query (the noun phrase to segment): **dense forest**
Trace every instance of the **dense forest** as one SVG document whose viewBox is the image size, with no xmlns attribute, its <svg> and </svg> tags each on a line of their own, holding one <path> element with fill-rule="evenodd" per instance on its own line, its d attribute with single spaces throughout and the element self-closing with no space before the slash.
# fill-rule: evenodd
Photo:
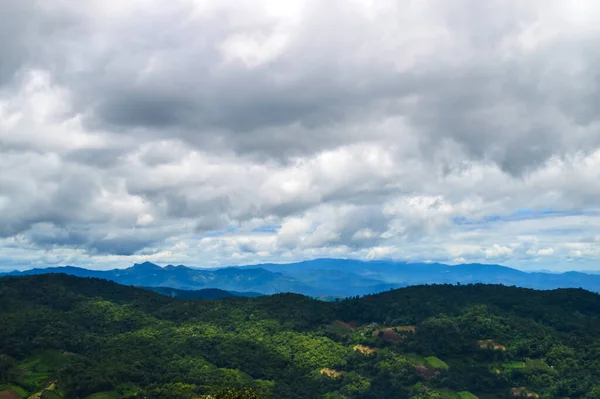
<svg viewBox="0 0 600 399">
<path fill-rule="evenodd" d="M 345 398 L 430 398 L 495 399 L 516 397 L 600 399 L 600 296 L 583 290 L 569 289 L 542 291 L 492 285 L 442 285 L 416 286 L 333 302 L 320 301 L 292 293 L 254 298 L 233 297 L 214 300 L 172 298 L 161 294 L 98 279 L 56 275 L 0 278 L 0 397 L 73 398 L 107 399 L 114 398 Z"/>
</svg>

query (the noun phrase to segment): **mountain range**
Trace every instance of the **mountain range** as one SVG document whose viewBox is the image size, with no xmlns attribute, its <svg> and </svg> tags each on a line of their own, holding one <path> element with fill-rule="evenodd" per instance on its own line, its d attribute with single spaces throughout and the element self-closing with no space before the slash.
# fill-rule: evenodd
<svg viewBox="0 0 600 399">
<path fill-rule="evenodd" d="M 344 259 L 318 259 L 288 264 L 265 264 L 207 269 L 168 265 L 164 268 L 149 262 L 136 264 L 129 268 L 100 271 L 71 266 L 43 268 L 5 273 L 0 275 L 32 275 L 61 273 L 81 277 L 94 277 L 114 281 L 121 284 L 143 287 L 163 287 L 181 290 L 221 289 L 230 292 L 233 296 L 290 292 L 316 297 L 343 297 L 372 294 L 406 286 L 426 284 L 498 284 L 538 289 L 581 288 L 594 292 L 600 292 L 600 275 L 577 272 L 553 273 L 534 272 L 530 273 L 499 265 L 481 264 L 448 265 L 437 263 L 412 263 L 389 261 L 364 261 Z M 172 290 L 168 295 L 177 296 Z"/>
</svg>

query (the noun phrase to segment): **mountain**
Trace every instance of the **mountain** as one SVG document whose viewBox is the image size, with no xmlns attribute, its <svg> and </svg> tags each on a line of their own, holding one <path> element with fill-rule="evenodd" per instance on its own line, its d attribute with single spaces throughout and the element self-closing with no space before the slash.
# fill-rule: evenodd
<svg viewBox="0 0 600 399">
<path fill-rule="evenodd" d="M 184 290 L 194 290 L 213 288 L 229 291 L 250 292 L 265 294 L 292 292 L 315 297 L 342 297 L 371 294 L 412 285 L 433 284 L 469 284 L 473 283 L 494 284 L 538 289 L 581 288 L 600 293 L 600 275 L 576 272 L 558 273 L 529 273 L 503 266 L 486 264 L 465 264 L 452 266 L 438 263 L 414 263 L 383 261 L 364 261 L 340 259 L 317 259 L 309 261 L 287 264 L 266 264 L 208 269 L 193 268 L 180 265 L 161 267 L 149 262 L 134 265 L 129 268 L 104 271 L 95 271 L 70 266 L 14 272 L 7 275 L 25 275 L 55 273 L 63 273 L 81 277 L 97 277 L 128 285 L 147 287 L 166 287 Z"/>
<path fill-rule="evenodd" d="M 105 271 L 94 271 L 70 266 L 41 269 L 34 269 L 21 272 L 13 272 L 4 275 L 31 275 L 63 273 L 79 277 L 95 277 L 113 281 L 126 285 L 145 287 L 166 287 L 184 290 L 196 290 L 208 288 L 216 288 L 227 291 L 249 292 L 267 294 L 282 292 L 300 292 L 308 295 L 317 294 L 312 287 L 305 285 L 301 281 L 277 272 L 271 272 L 264 269 L 252 267 L 244 268 L 225 268 L 214 270 L 204 270 L 194 269 L 183 266 L 169 266 L 164 268 L 149 262 L 144 262 L 125 269 L 116 269 Z"/>
<path fill-rule="evenodd" d="M 497 285 L 440 285 L 414 286 L 337 302 L 323 302 L 292 293 L 253 298 L 231 297 L 209 301 L 172 298 L 144 289 L 122 285 L 102 279 L 50 274 L 0 278 L 0 397 L 80 398 L 279 399 L 381 399 L 497 399 L 517 397 L 598 399 L 600 395 L 600 295 L 578 289 L 542 291 Z"/>
<path fill-rule="evenodd" d="M 412 285 L 431 284 L 468 284 L 472 283 L 499 284 L 529 288 L 540 289 L 571 288 L 582 288 L 595 292 L 600 292 L 600 275 L 576 272 L 556 273 L 528 273 L 504 266 L 488 264 L 471 264 L 449 265 L 437 263 L 413 263 L 386 261 L 367 261 L 336 259 L 317 259 L 309 261 L 287 264 L 263 264 L 255 266 L 274 272 L 295 276 L 304 282 L 303 275 L 310 275 L 316 271 L 326 271 L 330 272 L 337 271 L 356 276 L 355 281 L 359 279 L 369 279 L 373 282 L 378 281 L 384 288 L 386 283 L 392 285 L 386 289 Z"/>
<path fill-rule="evenodd" d="M 384 281 L 360 275 L 340 269 L 330 269 L 326 268 L 320 269 L 316 268 L 306 269 L 282 269 L 278 271 L 273 268 L 272 272 L 278 272 L 297 279 L 321 292 L 322 294 L 337 295 L 364 295 L 376 293 L 390 289 L 405 286 L 397 283 L 385 283 Z"/>
<path fill-rule="evenodd" d="M 248 298 L 263 296 L 260 293 L 248 292 L 227 291 L 219 289 L 211 288 L 196 290 L 180 290 L 168 287 L 141 287 L 155 292 L 164 295 L 174 298 L 191 299 L 205 299 L 209 300 L 236 297 L 250 297 Z"/>
<path fill-rule="evenodd" d="M 271 271 L 258 266 L 234 267 L 211 269 L 190 268 L 182 265 L 161 267 L 148 261 L 125 269 L 116 269 L 105 271 L 96 271 L 71 266 L 29 270 L 21 272 L 11 272 L 3 275 L 15 276 L 62 273 L 79 277 L 91 277 L 107 279 L 122 284 L 143 287 L 166 287 L 181 290 L 197 290 L 209 288 L 224 290 L 230 292 L 270 294 L 285 292 L 293 292 L 311 296 L 346 296 L 370 294 L 402 286 L 398 284 L 389 283 L 338 270 L 300 270 L 287 272 Z"/>
</svg>

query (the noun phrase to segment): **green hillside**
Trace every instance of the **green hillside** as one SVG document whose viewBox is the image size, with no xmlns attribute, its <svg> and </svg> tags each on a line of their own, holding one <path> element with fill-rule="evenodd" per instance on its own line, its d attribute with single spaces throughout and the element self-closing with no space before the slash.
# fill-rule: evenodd
<svg viewBox="0 0 600 399">
<path fill-rule="evenodd" d="M 600 398 L 600 296 L 581 290 L 540 291 L 489 285 L 448 286 L 419 286 L 335 302 L 316 301 L 293 293 L 255 298 L 234 297 L 215 300 L 183 300 L 98 279 L 85 279 L 63 275 L 0 278 L 0 395 L 16 394 L 21 397 L 60 398 L 308 398 L 475 398 L 486 399 L 514 397 L 518 395 L 543 398 Z"/>
</svg>

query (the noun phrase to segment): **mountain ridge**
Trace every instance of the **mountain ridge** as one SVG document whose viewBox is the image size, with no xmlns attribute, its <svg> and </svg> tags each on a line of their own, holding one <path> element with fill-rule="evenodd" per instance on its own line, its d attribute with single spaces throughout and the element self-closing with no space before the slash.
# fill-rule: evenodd
<svg viewBox="0 0 600 399">
<path fill-rule="evenodd" d="M 349 296 L 373 294 L 391 289 L 414 285 L 431 284 L 468 284 L 472 283 L 497 284 L 537 289 L 580 288 L 600 293 L 600 275 L 577 272 L 551 273 L 522 271 L 501 265 L 476 263 L 455 265 L 448 265 L 440 263 L 417 263 L 386 261 L 370 261 L 322 258 L 308 261 L 284 264 L 269 263 L 252 265 L 202 269 L 179 265 L 160 266 L 151 262 L 137 263 L 128 268 L 101 271 L 72 266 L 41 268 L 5 273 L 0 275 L 26 275 L 62 273 L 80 277 L 97 277 L 128 285 L 148 287 L 165 287 L 183 290 L 195 290 L 211 288 L 229 291 L 269 294 L 285 292 L 292 292 L 310 296 Z"/>
</svg>

